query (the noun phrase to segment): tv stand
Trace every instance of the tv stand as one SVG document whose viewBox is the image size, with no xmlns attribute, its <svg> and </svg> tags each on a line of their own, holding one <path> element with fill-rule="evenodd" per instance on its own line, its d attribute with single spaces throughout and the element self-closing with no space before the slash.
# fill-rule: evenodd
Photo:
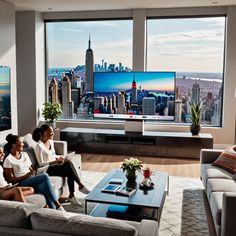
<svg viewBox="0 0 236 236">
<path fill-rule="evenodd" d="M 213 148 L 213 138 L 211 134 L 201 134 L 197 136 L 192 136 L 191 132 L 162 132 L 144 131 L 143 133 L 137 132 L 125 132 L 124 130 L 106 129 L 78 128 L 69 127 L 60 131 L 60 139 L 68 142 L 68 149 L 71 151 L 75 151 L 79 153 L 91 153 L 112 154 L 134 156 L 170 157 L 193 158 L 200 158 L 200 150 L 203 148 Z"/>
<path fill-rule="evenodd" d="M 132 132 L 137 133 L 138 133 L 142 134 L 144 125 L 144 121 L 136 120 L 126 120 L 124 125 L 125 133 L 131 133 L 129 132 L 134 133 Z"/>
</svg>

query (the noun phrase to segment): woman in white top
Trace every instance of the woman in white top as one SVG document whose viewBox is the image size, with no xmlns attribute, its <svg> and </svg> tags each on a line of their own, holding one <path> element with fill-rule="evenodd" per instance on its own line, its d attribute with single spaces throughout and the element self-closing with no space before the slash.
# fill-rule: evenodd
<svg viewBox="0 0 236 236">
<path fill-rule="evenodd" d="M 47 124 L 43 124 L 40 128 L 36 128 L 33 132 L 32 136 L 35 141 L 38 142 L 36 146 L 35 151 L 36 156 L 39 166 L 43 166 L 48 165 L 47 173 L 51 176 L 58 176 L 67 177 L 67 180 L 70 193 L 68 199 L 72 204 L 77 205 L 82 205 L 74 194 L 74 183 L 76 182 L 79 187 L 79 191 L 85 194 L 89 193 L 89 190 L 83 185 L 78 177 L 74 172 L 69 162 L 64 162 L 64 157 L 56 155 L 54 147 L 54 144 L 52 139 L 54 134 L 52 127 Z"/>
<path fill-rule="evenodd" d="M 0 201 L 1 199 L 6 200 L 14 200 L 22 202 L 26 202 L 24 196 L 30 195 L 34 193 L 34 189 L 31 187 L 14 187 L 10 184 L 7 183 L 4 177 L 4 173 L 2 165 L 0 163 Z M 5 155 L 2 147 L 0 147 L 0 162 L 2 163 Z"/>
<path fill-rule="evenodd" d="M 7 180 L 12 183 L 19 183 L 20 186 L 28 186 L 33 187 L 36 192 L 43 194 L 49 207 L 52 208 L 57 208 L 58 210 L 65 211 L 58 201 L 53 188 L 50 178 L 46 173 L 42 174 L 36 175 L 36 173 L 31 166 L 32 164 L 28 155 L 26 152 L 23 152 L 23 147 L 24 145 L 22 141 L 19 136 L 15 135 L 9 134 L 6 138 L 8 143 L 4 146 L 5 149 L 9 154 L 4 161 L 3 165 L 5 172 Z"/>
</svg>

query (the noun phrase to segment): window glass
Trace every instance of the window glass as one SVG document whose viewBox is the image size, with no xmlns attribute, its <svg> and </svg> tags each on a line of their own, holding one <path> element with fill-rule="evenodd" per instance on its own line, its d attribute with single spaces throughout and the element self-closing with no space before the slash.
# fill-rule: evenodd
<svg viewBox="0 0 236 236">
<path fill-rule="evenodd" d="M 92 118 L 93 104 L 93 98 L 92 94 L 93 88 L 93 71 L 130 71 L 132 62 L 132 20 L 105 20 L 101 21 L 87 21 L 65 22 L 46 22 L 47 60 L 48 68 L 48 102 L 59 102 L 62 106 L 63 114 L 63 118 L 75 119 L 78 118 Z"/>
<path fill-rule="evenodd" d="M 185 18 L 151 19 L 147 19 L 147 71 L 176 71 L 176 87 L 175 118 L 175 122 L 180 123 L 190 123 L 189 105 L 189 101 L 192 100 L 196 103 L 201 101 L 204 109 L 201 121 L 202 125 L 215 126 L 221 126 L 222 117 L 223 81 L 224 57 L 225 21 L 225 16 L 218 17 L 207 17 Z"/>
</svg>

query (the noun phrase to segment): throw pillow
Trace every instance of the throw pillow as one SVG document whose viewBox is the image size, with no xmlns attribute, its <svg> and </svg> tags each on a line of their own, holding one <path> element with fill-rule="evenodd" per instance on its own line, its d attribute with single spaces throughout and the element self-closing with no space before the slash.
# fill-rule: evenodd
<svg viewBox="0 0 236 236">
<path fill-rule="evenodd" d="M 226 170 L 230 172 L 231 173 L 236 174 L 236 153 L 233 148 L 226 148 L 215 161 L 212 165 Z"/>
</svg>

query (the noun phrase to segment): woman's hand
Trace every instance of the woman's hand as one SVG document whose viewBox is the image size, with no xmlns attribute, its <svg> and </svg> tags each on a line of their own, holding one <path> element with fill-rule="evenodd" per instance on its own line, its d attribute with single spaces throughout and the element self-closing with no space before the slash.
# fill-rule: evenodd
<svg viewBox="0 0 236 236">
<path fill-rule="evenodd" d="M 30 169 L 30 171 L 25 175 L 29 178 L 30 177 L 32 177 L 36 175 L 36 171 L 35 171 L 32 169 Z"/>
<path fill-rule="evenodd" d="M 64 163 L 64 158 L 62 157 L 58 157 L 57 159 L 56 157 L 57 164 L 60 165 Z"/>
</svg>

